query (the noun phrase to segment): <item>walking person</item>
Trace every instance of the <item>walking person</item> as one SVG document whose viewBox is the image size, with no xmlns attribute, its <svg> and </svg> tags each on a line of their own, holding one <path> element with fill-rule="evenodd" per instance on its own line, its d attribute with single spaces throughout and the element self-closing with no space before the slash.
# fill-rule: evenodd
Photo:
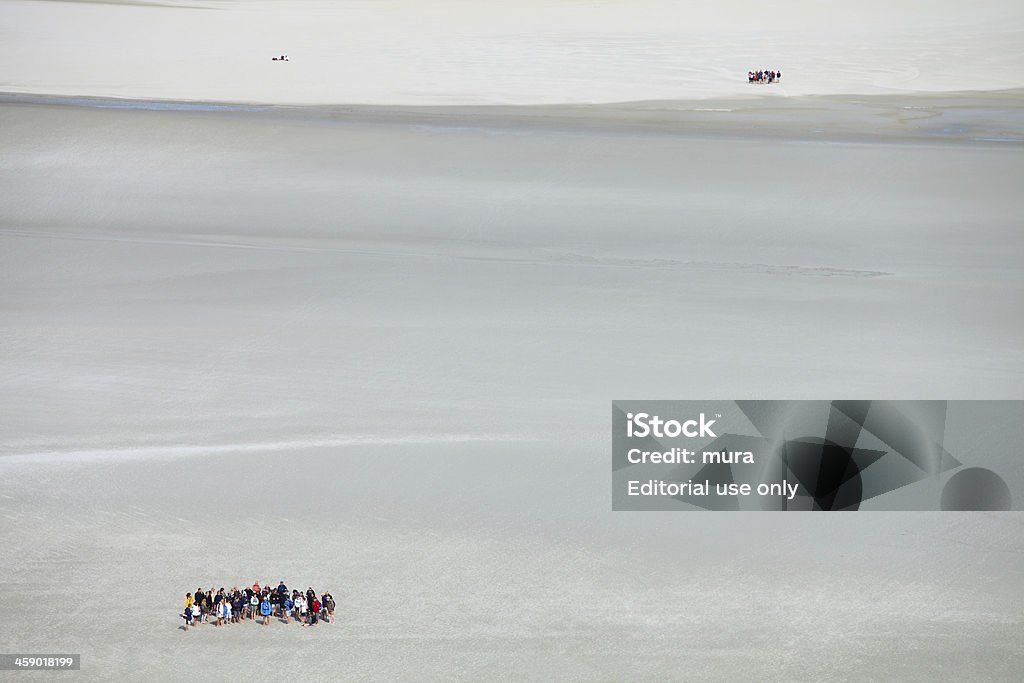
<svg viewBox="0 0 1024 683">
<path fill-rule="evenodd" d="M 263 625 L 269 625 L 269 620 L 272 610 L 271 604 L 267 598 L 264 598 L 260 604 L 260 613 L 262 617 L 263 621 Z"/>
<path fill-rule="evenodd" d="M 282 605 L 284 622 L 288 624 L 290 620 L 290 616 L 294 607 L 294 603 L 290 596 L 284 595 Z"/>
<path fill-rule="evenodd" d="M 197 588 L 193 596 L 193 615 L 195 623 L 197 626 L 201 618 L 201 606 L 204 595 L 204 593 L 201 588 Z"/>
<path fill-rule="evenodd" d="M 187 632 L 193 621 L 193 608 L 191 604 L 185 606 L 183 614 L 181 616 L 185 621 L 184 630 Z"/>
<path fill-rule="evenodd" d="M 281 601 L 281 596 L 275 589 L 265 598 L 269 601 L 271 605 L 272 615 L 279 614 L 280 607 Z"/>
<path fill-rule="evenodd" d="M 332 624 L 335 606 L 335 602 L 331 593 L 326 591 L 323 596 L 324 612 L 325 621 Z"/>
<path fill-rule="evenodd" d="M 309 612 L 310 616 L 310 625 L 313 626 L 317 625 L 318 621 L 318 616 L 322 606 L 319 600 L 314 595 L 313 599 L 310 604 L 310 608 Z"/>
</svg>

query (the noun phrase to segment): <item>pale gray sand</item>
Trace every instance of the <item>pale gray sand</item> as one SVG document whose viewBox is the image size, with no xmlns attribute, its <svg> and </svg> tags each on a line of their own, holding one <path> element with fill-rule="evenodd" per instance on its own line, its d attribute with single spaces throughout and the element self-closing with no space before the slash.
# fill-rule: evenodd
<svg viewBox="0 0 1024 683">
<path fill-rule="evenodd" d="M 216 0 L 76 2 L 0 0 L 0 90 L 35 93 L 283 103 L 470 104 L 581 103 L 719 97 L 756 93 L 767 98 L 814 94 L 940 92 L 968 89 L 991 90 L 1024 87 L 1024 13 L 1014 0 L 862 0 L 837 4 L 775 0 L 769 9 L 749 0 L 634 0 L 628 3 L 599 0 Z M 745 76 L 750 69 L 782 69 L 783 81 L 769 86 L 751 86 Z M 288 54 L 290 61 L 273 63 L 270 57 Z"/>
<path fill-rule="evenodd" d="M 879 132 L 872 112 L 892 110 L 892 99 L 861 107 L 835 100 L 794 102 L 792 116 L 744 110 L 741 126 L 703 111 L 692 128 L 674 114 L 632 116 L 614 108 L 487 111 L 158 111 L 23 104 L 0 105 L 0 453 L 0 601 L 41 600 L 31 616 L 0 634 L 0 651 L 71 651 L 85 655 L 84 680 L 181 678 L 182 661 L 199 677 L 272 677 L 315 656 L 323 663 L 308 676 L 399 679 L 1013 679 L 1024 664 L 1020 515 L 859 514 L 846 516 L 611 513 L 608 403 L 614 398 L 1022 398 L 1024 349 L 1019 100 L 960 96 L 941 112 L 986 110 L 970 130 L 1002 130 L 1007 142 L 968 133 Z M 282 626 L 175 631 L 183 592 L 256 579 L 330 587 L 341 599 L 342 622 L 315 632 Z M 843 123 L 827 135 L 799 132 L 817 108 Z M 266 660 L 238 662 L 254 646 Z"/>
<path fill-rule="evenodd" d="M 82 652 L 84 679 L 180 680 L 184 661 L 205 679 L 275 680 L 285 669 L 313 679 L 444 680 L 947 680 L 1015 680 L 1024 657 L 1021 644 L 1021 521 L 1019 515 L 890 514 L 800 515 L 609 512 L 607 454 L 575 446 L 494 444 L 483 447 L 368 447 L 186 460 L 4 468 L 5 480 L 19 483 L 2 501 L 6 553 L 0 559 L 4 602 L 31 596 L 34 611 L 0 637 L 2 648 Z M 341 603 L 339 622 L 312 630 L 278 623 L 177 631 L 176 606 L 187 589 L 250 584 L 255 579 L 330 588 Z"/>
</svg>

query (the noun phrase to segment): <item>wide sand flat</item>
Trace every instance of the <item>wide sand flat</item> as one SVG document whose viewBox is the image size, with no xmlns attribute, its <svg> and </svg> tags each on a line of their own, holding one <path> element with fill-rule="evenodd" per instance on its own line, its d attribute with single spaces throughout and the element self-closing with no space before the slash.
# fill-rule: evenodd
<svg viewBox="0 0 1024 683">
<path fill-rule="evenodd" d="M 611 513 L 608 402 L 618 397 L 741 398 L 1021 398 L 1024 370 L 1020 95 L 1003 93 L 916 99 L 793 98 L 788 106 L 731 100 L 700 107 L 670 102 L 604 107 L 469 109 L 227 107 L 170 102 L 3 100 L 0 111 L 0 517 L 0 602 L 27 605 L 0 634 L 0 650 L 81 652 L 84 680 L 273 677 L 287 670 L 315 678 L 451 679 L 1014 679 L 1022 665 L 1022 521 L 1014 514 L 711 515 Z M 340 623 L 312 630 L 278 624 L 179 632 L 176 613 L 184 591 L 256 580 L 331 589 L 340 600 Z"/>
</svg>

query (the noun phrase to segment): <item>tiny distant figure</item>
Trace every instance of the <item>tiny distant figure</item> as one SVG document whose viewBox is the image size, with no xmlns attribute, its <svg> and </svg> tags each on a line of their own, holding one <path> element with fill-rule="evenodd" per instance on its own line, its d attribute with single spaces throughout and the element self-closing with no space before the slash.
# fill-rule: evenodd
<svg viewBox="0 0 1024 683">
<path fill-rule="evenodd" d="M 227 614 L 224 608 L 227 604 L 222 587 L 214 597 L 213 605 L 216 619 L 216 626 L 224 626 Z"/>
<path fill-rule="evenodd" d="M 276 590 L 272 591 L 266 599 L 270 602 L 272 610 L 272 615 L 278 613 L 281 601 L 281 596 Z"/>
<path fill-rule="evenodd" d="M 184 608 L 184 612 L 181 616 L 185 621 L 184 630 L 187 632 L 193 621 L 193 610 L 192 605 L 189 605 Z"/>
<path fill-rule="evenodd" d="M 286 595 L 283 602 L 283 619 L 286 624 L 290 623 L 290 617 L 294 604 L 293 600 L 288 596 Z"/>
<path fill-rule="evenodd" d="M 326 591 L 322 597 L 324 608 L 324 620 L 328 623 L 332 623 L 335 606 L 335 602 L 331 593 Z"/>
<path fill-rule="evenodd" d="M 272 61 L 289 61 L 288 56 L 283 54 L 279 56 L 272 57 Z"/>
<path fill-rule="evenodd" d="M 272 609 L 271 603 L 267 600 L 263 600 L 260 605 L 260 611 L 263 621 L 263 625 L 268 625 Z"/>
<path fill-rule="evenodd" d="M 310 625 L 313 626 L 317 625 L 318 621 L 318 616 L 322 606 L 319 600 L 314 596 L 314 597 L 310 605 Z"/>
</svg>

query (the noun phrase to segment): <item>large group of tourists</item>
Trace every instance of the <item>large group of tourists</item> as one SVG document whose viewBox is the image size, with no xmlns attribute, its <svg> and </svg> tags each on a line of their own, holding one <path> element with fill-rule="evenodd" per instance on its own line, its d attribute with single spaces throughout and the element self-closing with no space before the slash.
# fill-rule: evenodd
<svg viewBox="0 0 1024 683">
<path fill-rule="evenodd" d="M 295 588 L 291 592 L 282 580 L 277 587 L 273 589 L 268 585 L 261 587 L 257 581 L 250 587 L 241 588 L 233 587 L 228 591 L 224 588 L 204 590 L 198 587 L 194 593 L 188 592 L 184 599 L 184 610 L 180 617 L 184 620 L 184 630 L 203 624 L 218 626 L 241 623 L 247 620 L 266 626 L 274 618 L 285 624 L 296 622 L 306 626 L 315 626 L 320 622 L 330 623 L 334 621 L 335 600 L 329 591 L 318 595 L 311 586 L 303 593 Z"/>
<path fill-rule="evenodd" d="M 748 83 L 773 83 L 781 79 L 781 71 L 777 70 L 772 70 L 764 69 L 762 70 L 748 71 Z"/>
</svg>

